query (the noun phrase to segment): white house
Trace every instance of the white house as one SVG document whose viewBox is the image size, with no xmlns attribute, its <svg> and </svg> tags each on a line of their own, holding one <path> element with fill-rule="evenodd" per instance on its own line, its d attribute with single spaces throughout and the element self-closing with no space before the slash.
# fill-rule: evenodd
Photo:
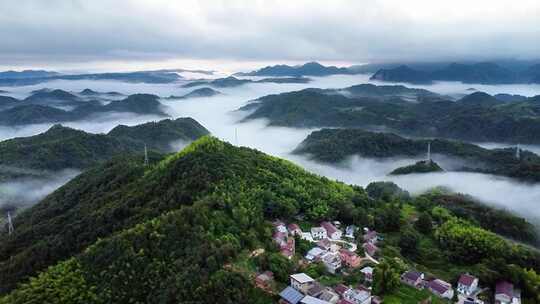
<svg viewBox="0 0 540 304">
<path fill-rule="evenodd" d="M 316 281 L 305 273 L 298 273 L 296 274 L 290 275 L 290 286 L 299 291 L 305 294 L 311 285 Z"/>
<path fill-rule="evenodd" d="M 467 274 L 462 274 L 459 279 L 457 285 L 457 291 L 462 294 L 469 296 L 474 292 L 475 292 L 478 287 L 479 279 L 471 275 Z"/>
<path fill-rule="evenodd" d="M 326 251 L 318 247 L 314 247 L 308 251 L 305 257 L 309 262 L 312 262 L 316 260 L 322 256 Z"/>
<path fill-rule="evenodd" d="M 305 296 L 300 302 L 300 303 L 305 304 L 331 304 L 331 303 L 314 297 L 307 295 L 309 296 Z"/>
<path fill-rule="evenodd" d="M 374 271 L 373 267 L 367 266 L 360 270 L 360 272 L 364 274 L 364 277 L 365 281 L 372 282 L 373 280 L 373 271 Z"/>
<path fill-rule="evenodd" d="M 328 272 L 335 274 L 340 267 L 341 269 L 341 259 L 339 253 L 335 253 L 329 252 L 322 256 L 323 265 L 324 264 Z"/>
<path fill-rule="evenodd" d="M 311 232 L 302 232 L 301 237 L 302 240 L 306 240 L 310 242 L 314 242 L 314 240 L 312 236 Z"/>
<path fill-rule="evenodd" d="M 353 289 L 348 289 L 350 290 L 345 291 L 343 295 L 343 298 L 351 303 L 356 304 L 367 304 L 371 303 L 371 296 L 369 292 L 365 290 Z"/>
<path fill-rule="evenodd" d="M 321 227 L 325 229 L 326 231 L 327 237 L 328 237 L 334 240 L 338 240 L 341 239 L 342 235 L 342 231 L 336 228 L 332 223 L 326 221 L 321 223 Z"/>
<path fill-rule="evenodd" d="M 327 237 L 327 234 L 325 229 L 321 227 L 314 227 L 312 228 L 311 229 L 311 233 L 312 237 L 314 240 L 318 240 L 323 239 Z"/>
<path fill-rule="evenodd" d="M 274 227 L 275 231 L 282 233 L 288 233 L 287 228 L 283 222 L 279 220 L 277 220 L 272 223 Z"/>
</svg>

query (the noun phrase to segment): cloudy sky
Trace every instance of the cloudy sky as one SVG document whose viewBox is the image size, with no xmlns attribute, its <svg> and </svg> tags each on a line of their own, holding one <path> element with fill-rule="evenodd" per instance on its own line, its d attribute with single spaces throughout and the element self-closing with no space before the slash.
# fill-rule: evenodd
<svg viewBox="0 0 540 304">
<path fill-rule="evenodd" d="M 221 61 L 254 62 L 295 62 L 314 60 L 347 64 L 356 63 L 407 60 L 441 60 L 509 58 L 530 59 L 540 57 L 540 0 L 463 0 L 443 1 L 421 0 L 337 0 L 327 1 L 305 0 L 246 1 L 224 0 L 193 1 L 187 0 L 46 0 L 1 0 L 0 5 L 0 66 L 69 66 L 74 68 L 92 65 L 100 66 L 105 62 L 172 62 L 194 66 L 203 62 Z"/>
</svg>

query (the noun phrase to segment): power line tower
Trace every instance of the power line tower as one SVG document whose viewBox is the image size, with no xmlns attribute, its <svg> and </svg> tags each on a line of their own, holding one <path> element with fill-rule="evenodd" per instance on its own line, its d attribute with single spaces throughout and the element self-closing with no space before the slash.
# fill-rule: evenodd
<svg viewBox="0 0 540 304">
<path fill-rule="evenodd" d="M 521 155 L 520 154 L 520 149 L 521 151 L 519 143 L 516 148 L 516 152 L 515 156 L 517 160 L 520 160 Z"/>
<path fill-rule="evenodd" d="M 238 128 L 235 128 L 235 145 L 238 146 Z"/>
<path fill-rule="evenodd" d="M 14 231 L 14 229 L 11 216 L 10 211 L 7 212 L 8 229 L 8 234 L 11 235 Z"/>
<path fill-rule="evenodd" d="M 428 142 L 427 153 L 427 157 L 426 161 L 429 163 L 431 163 L 431 144 L 432 143 Z"/>
<path fill-rule="evenodd" d="M 149 162 L 147 148 L 146 143 L 144 146 L 144 165 L 147 166 L 148 166 Z"/>
</svg>

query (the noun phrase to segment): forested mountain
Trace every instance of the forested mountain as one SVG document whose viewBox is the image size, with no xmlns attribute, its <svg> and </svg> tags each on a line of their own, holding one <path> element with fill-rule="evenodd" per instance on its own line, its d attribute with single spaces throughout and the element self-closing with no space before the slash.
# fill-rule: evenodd
<svg viewBox="0 0 540 304">
<path fill-rule="evenodd" d="M 114 128 L 107 134 L 94 134 L 58 125 L 53 126 L 47 131 L 41 134 L 28 137 L 11 139 L 0 142 L 0 180 L 12 177 L 13 168 L 20 169 L 31 169 L 33 174 L 37 174 L 36 170 L 43 171 L 44 175 L 67 168 L 85 169 L 97 163 L 111 159 L 114 155 L 139 152 L 143 152 L 145 144 L 151 150 L 162 152 L 171 152 L 170 143 L 177 140 L 192 141 L 209 133 L 204 127 L 191 118 L 179 118 L 175 120 L 164 120 L 157 122 L 151 122 L 131 127 L 121 125 Z M 18 177 L 20 173 L 16 170 Z"/>
<path fill-rule="evenodd" d="M 407 157 L 422 157 L 426 155 L 428 143 L 430 143 L 432 156 L 435 161 L 441 156 L 448 156 L 457 159 L 461 164 L 443 168 L 448 171 L 468 171 L 481 172 L 507 176 L 532 181 L 540 181 L 540 156 L 528 151 L 520 150 L 520 158 L 516 159 L 516 148 L 498 149 L 486 149 L 473 144 L 450 140 L 440 139 L 407 139 L 392 133 L 384 133 L 372 132 L 359 129 L 324 129 L 313 132 L 295 149 L 295 153 L 308 155 L 317 161 L 337 163 L 353 155 L 372 158 Z"/>
<path fill-rule="evenodd" d="M 534 65 L 525 70 L 511 70 L 496 63 L 488 62 L 483 62 L 474 64 L 460 63 L 452 63 L 446 66 L 431 70 L 412 68 L 406 65 L 395 67 L 380 68 L 370 79 L 376 80 L 394 82 L 419 83 L 428 83 L 434 81 L 459 81 L 465 83 L 496 84 L 521 83 L 537 83 L 540 72 L 538 65 Z"/>
<path fill-rule="evenodd" d="M 163 110 L 163 106 L 159 101 L 159 96 L 148 94 L 134 94 L 120 100 L 104 100 L 97 98 L 89 100 L 85 100 L 68 92 L 60 90 L 47 91 L 40 90 L 27 98 L 23 100 L 19 100 L 7 99 L 8 105 L 4 106 L 0 113 L 0 125 L 4 125 L 11 126 L 16 125 L 72 121 L 83 119 L 93 114 L 111 112 L 124 112 L 140 114 L 151 114 L 163 116 L 168 116 Z M 109 103 L 103 104 L 102 100 Z M 2 104 L 0 104 L 0 109 L 2 109 Z"/>
<path fill-rule="evenodd" d="M 290 76 L 294 77 L 307 76 L 325 76 L 339 74 L 353 74 L 353 71 L 346 68 L 340 68 L 333 66 L 324 66 L 317 62 L 309 62 L 302 65 L 295 66 L 283 65 L 268 66 L 255 71 L 244 73 L 239 73 L 236 75 L 243 76 L 270 76 L 275 77 Z"/>
<path fill-rule="evenodd" d="M 305 90 L 265 96 L 253 101 L 241 109 L 250 111 L 245 120 L 264 118 L 268 119 L 271 125 L 299 127 L 382 127 L 409 135 L 427 137 L 439 137 L 481 142 L 485 141 L 494 142 L 527 143 L 536 144 L 540 143 L 540 105 L 534 97 L 520 102 L 503 102 L 491 97 L 486 98 L 486 94 L 476 92 L 457 101 L 446 100 L 440 96 L 428 97 L 421 95 L 416 98 L 416 102 L 409 102 L 407 97 L 397 95 L 393 98 L 372 96 L 368 97 L 356 97 L 348 93 L 336 94 L 339 90 L 304 89 Z"/>
<path fill-rule="evenodd" d="M 199 80 L 190 82 L 182 86 L 183 87 L 187 88 L 199 86 L 209 86 L 219 88 L 227 88 L 240 86 L 245 84 L 254 83 L 276 83 L 280 84 L 287 83 L 308 83 L 311 79 L 304 77 L 300 76 L 296 77 L 284 77 L 268 78 L 258 79 L 260 80 L 242 79 L 232 76 L 224 78 L 220 78 L 212 80 Z"/>
<path fill-rule="evenodd" d="M 540 268 L 540 255 L 534 251 L 510 242 L 457 215 L 458 211 L 474 220 L 479 209 L 467 204 L 461 211 L 447 210 L 434 197 L 426 196 L 413 200 L 407 197 L 370 198 L 362 188 L 350 186 L 313 175 L 290 163 L 247 148 L 239 148 L 210 137 L 203 137 L 182 151 L 166 157 L 152 154 L 149 166 L 142 165 L 142 155 L 118 158 L 82 174 L 15 218 L 16 231 L 12 236 L 0 235 L 0 269 L 1 303 L 122 303 L 129 302 L 152 303 L 188 302 L 213 303 L 218 299 L 222 303 L 275 303 L 276 298 L 254 287 L 251 271 L 239 266 L 248 263 L 271 268 L 280 284 L 286 284 L 290 273 L 298 270 L 296 265 L 279 254 L 271 241 L 272 233 L 271 221 L 277 218 L 289 221 L 301 214 L 303 221 L 315 223 L 323 219 L 333 219 L 360 226 L 369 225 L 388 236 L 383 245 L 383 255 L 388 258 L 398 258 L 407 263 L 439 263 L 452 271 L 471 269 L 481 271 L 482 282 L 494 282 L 504 274 L 497 267 L 509 267 L 517 276 L 534 275 Z M 394 241 L 406 232 L 414 231 L 414 242 L 422 242 L 414 256 Z M 521 284 L 524 298 L 533 297 L 537 283 L 529 279 Z M 409 217 L 419 213 L 428 218 L 429 227 L 415 224 Z M 266 249 L 260 257 L 251 257 L 255 249 Z M 424 258 L 427 250 L 432 251 L 430 259 Z M 516 233 L 512 225 L 506 233 Z M 492 263 L 493 259 L 500 259 L 501 263 Z"/>
</svg>

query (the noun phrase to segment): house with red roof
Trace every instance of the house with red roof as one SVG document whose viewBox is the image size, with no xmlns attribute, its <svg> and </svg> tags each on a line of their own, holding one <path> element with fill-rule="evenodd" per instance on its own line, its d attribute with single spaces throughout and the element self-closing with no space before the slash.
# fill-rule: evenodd
<svg viewBox="0 0 540 304">
<path fill-rule="evenodd" d="M 454 291 L 451 284 L 442 280 L 438 279 L 434 279 L 434 280 L 427 282 L 426 287 L 434 294 L 439 297 L 443 298 L 452 299 L 454 295 Z"/>
<path fill-rule="evenodd" d="M 479 279 L 469 274 L 462 274 L 459 279 L 457 285 L 457 291 L 462 294 L 469 296 L 473 293 L 475 292 L 478 287 Z"/>
<path fill-rule="evenodd" d="M 346 266 L 351 268 L 355 268 L 359 267 L 361 263 L 361 259 L 356 253 L 344 248 L 343 248 L 339 250 L 340 257 L 342 261 Z"/>
<path fill-rule="evenodd" d="M 374 230 L 369 230 L 368 228 L 364 228 L 365 234 L 364 232 L 363 238 L 366 243 L 369 243 L 376 244 L 378 240 L 378 235 L 376 231 Z"/>
<path fill-rule="evenodd" d="M 521 297 L 519 291 L 514 290 L 513 284 L 506 281 L 501 281 L 496 284 L 495 293 L 495 304 L 517 304 L 521 303 Z"/>
<path fill-rule="evenodd" d="M 343 297 L 343 295 L 347 290 L 351 289 L 351 288 L 343 284 L 339 284 L 334 287 L 334 291 L 340 296 Z"/>
<path fill-rule="evenodd" d="M 280 251 L 282 255 L 291 260 L 295 253 L 295 239 L 292 237 L 288 237 L 286 241 L 280 245 Z"/>
<path fill-rule="evenodd" d="M 424 274 L 416 271 L 407 271 L 401 275 L 401 282 L 408 285 L 413 287 L 419 289 L 423 287 L 423 284 Z"/>
<path fill-rule="evenodd" d="M 367 254 L 373 257 L 378 252 L 379 248 L 375 245 L 372 243 L 367 242 L 362 245 L 364 249 Z"/>
<path fill-rule="evenodd" d="M 265 272 L 258 274 L 255 278 L 255 285 L 259 288 L 264 289 L 268 289 L 272 283 L 274 279 L 273 274 L 271 271 L 265 271 Z"/>
<path fill-rule="evenodd" d="M 335 227 L 332 223 L 325 221 L 323 222 L 322 222 L 320 226 L 326 230 L 327 237 L 328 237 L 332 239 L 337 240 L 341 239 L 342 235 L 342 231 Z"/>
<path fill-rule="evenodd" d="M 302 235 L 302 231 L 299 226 L 300 225 L 294 224 L 296 223 L 292 223 L 287 226 L 287 228 L 288 232 L 293 236 L 300 236 Z"/>
</svg>

